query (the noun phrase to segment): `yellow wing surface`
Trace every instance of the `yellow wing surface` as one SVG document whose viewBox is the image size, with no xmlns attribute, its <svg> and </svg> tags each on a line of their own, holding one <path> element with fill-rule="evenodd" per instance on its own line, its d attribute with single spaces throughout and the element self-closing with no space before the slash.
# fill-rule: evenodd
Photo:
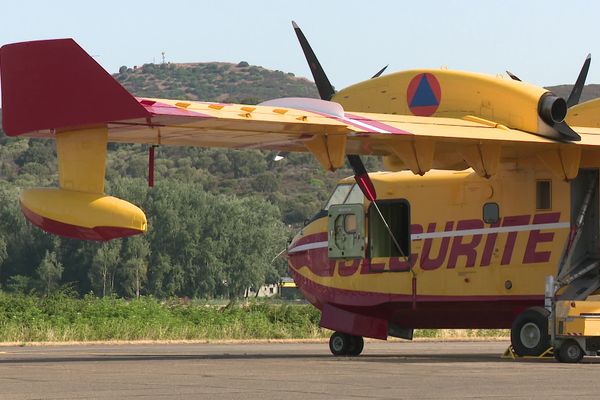
<svg viewBox="0 0 600 400">
<path fill-rule="evenodd" d="M 567 117 L 567 121 L 570 125 L 600 128 L 600 98 L 596 98 L 579 104 L 571 108 Z"/>
</svg>

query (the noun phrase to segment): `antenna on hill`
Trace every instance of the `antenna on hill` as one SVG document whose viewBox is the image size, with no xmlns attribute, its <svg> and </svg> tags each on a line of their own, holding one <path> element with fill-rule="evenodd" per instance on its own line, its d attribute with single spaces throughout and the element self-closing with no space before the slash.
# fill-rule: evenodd
<svg viewBox="0 0 600 400">
<path fill-rule="evenodd" d="M 165 51 L 161 52 L 162 58 L 162 64 L 165 64 L 165 52 L 163 52 Z"/>
</svg>

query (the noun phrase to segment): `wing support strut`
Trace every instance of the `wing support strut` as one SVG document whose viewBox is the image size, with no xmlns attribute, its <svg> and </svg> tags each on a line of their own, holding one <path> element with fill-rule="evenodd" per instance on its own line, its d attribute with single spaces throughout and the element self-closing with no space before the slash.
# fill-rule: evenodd
<svg viewBox="0 0 600 400">
<path fill-rule="evenodd" d="M 346 154 L 346 150 L 347 136 L 345 132 L 340 134 L 316 135 L 304 142 L 305 147 L 312 153 L 319 162 L 323 168 L 330 171 L 334 171 L 344 165 Z"/>
<path fill-rule="evenodd" d="M 500 162 L 501 150 L 501 145 L 497 143 L 481 143 L 477 144 L 469 145 L 461 147 L 460 153 L 467 164 L 481 177 L 489 178 L 497 173 Z"/>
<path fill-rule="evenodd" d="M 407 143 L 389 145 L 394 156 L 401 160 L 414 174 L 423 175 L 431 169 L 433 165 L 435 146 L 435 141 L 420 139 L 420 140 Z"/>
<path fill-rule="evenodd" d="M 575 178 L 578 174 L 581 158 L 581 147 L 573 145 L 565 145 L 557 149 L 537 154 L 538 159 L 557 177 L 566 181 L 569 181 Z"/>
</svg>

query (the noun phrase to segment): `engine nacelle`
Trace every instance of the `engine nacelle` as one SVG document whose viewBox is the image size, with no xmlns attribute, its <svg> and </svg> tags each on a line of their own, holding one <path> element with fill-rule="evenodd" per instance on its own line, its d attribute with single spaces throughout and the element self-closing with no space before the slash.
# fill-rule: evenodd
<svg viewBox="0 0 600 400">
<path fill-rule="evenodd" d="M 354 111 L 422 116 L 462 118 L 466 116 L 473 116 L 494 122 L 504 126 L 548 137 L 570 140 L 559 133 L 552 126 L 565 118 L 567 107 L 563 99 L 542 88 L 523 82 L 507 79 L 501 77 L 461 71 L 426 69 L 428 70 L 411 70 L 394 73 L 353 85 L 336 93 L 332 100 L 341 104 L 346 111 Z"/>
</svg>

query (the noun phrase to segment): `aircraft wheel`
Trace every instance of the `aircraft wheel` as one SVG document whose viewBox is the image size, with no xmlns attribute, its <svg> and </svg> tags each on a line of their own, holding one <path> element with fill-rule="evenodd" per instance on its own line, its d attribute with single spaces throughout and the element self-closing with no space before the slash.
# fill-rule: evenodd
<svg viewBox="0 0 600 400">
<path fill-rule="evenodd" d="M 362 336 L 350 336 L 350 345 L 347 351 L 347 355 L 352 356 L 357 356 L 361 354 L 363 350 L 364 346 L 364 341 Z"/>
<path fill-rule="evenodd" d="M 558 350 L 558 361 L 565 363 L 578 363 L 582 359 L 584 355 L 583 351 L 579 345 L 575 340 L 570 339 L 563 342 Z"/>
<path fill-rule="evenodd" d="M 351 347 L 352 337 L 351 335 L 339 332 L 336 332 L 331 335 L 329 342 L 329 347 L 332 354 L 336 356 L 340 356 L 347 355 L 350 348 Z"/>
<path fill-rule="evenodd" d="M 516 354 L 520 356 L 536 356 L 540 355 L 550 347 L 550 337 L 548 331 L 548 320 L 549 312 L 541 307 L 533 307 L 526 310 L 518 316 L 512 324 L 511 333 L 511 343 Z"/>
</svg>

